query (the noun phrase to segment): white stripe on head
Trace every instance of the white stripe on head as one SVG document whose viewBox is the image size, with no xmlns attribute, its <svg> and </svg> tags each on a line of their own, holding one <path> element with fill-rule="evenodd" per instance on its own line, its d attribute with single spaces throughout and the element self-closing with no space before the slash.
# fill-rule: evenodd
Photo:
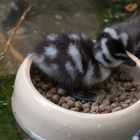
<svg viewBox="0 0 140 140">
<path fill-rule="evenodd" d="M 57 57 L 58 50 L 57 52 L 56 46 L 52 45 L 48 46 L 50 47 L 45 47 L 45 51 L 44 54 L 50 58 L 53 59 Z"/>
<path fill-rule="evenodd" d="M 74 79 L 75 77 L 75 70 L 71 63 L 68 61 L 65 65 L 66 70 L 70 76 Z"/>
<path fill-rule="evenodd" d="M 118 60 L 112 57 L 108 49 L 106 44 L 107 40 L 108 39 L 102 39 L 101 42 L 101 49 L 103 50 L 99 50 L 95 55 L 96 60 L 100 61 L 104 66 L 110 67 L 114 67 L 119 65 L 123 62 L 120 60 Z M 103 53 L 105 56 L 111 63 L 107 63 L 103 57 Z"/>
<path fill-rule="evenodd" d="M 119 39 L 119 35 L 118 37 L 116 30 L 112 28 L 105 28 L 104 31 L 105 32 L 111 35 L 111 37 L 115 39 Z"/>
<path fill-rule="evenodd" d="M 101 46 L 102 50 L 105 55 L 107 59 L 111 61 L 111 65 L 113 66 L 117 66 L 121 64 L 123 62 L 120 60 L 118 60 L 114 58 L 113 57 L 109 51 L 106 44 L 107 40 L 108 39 L 102 39 L 101 42 Z M 118 55 L 120 55 L 119 53 Z M 123 54 L 122 53 L 122 55 L 123 55 Z"/>
<path fill-rule="evenodd" d="M 75 63 L 78 70 L 82 73 L 83 73 L 83 71 L 81 59 L 81 55 L 79 51 L 76 47 L 77 46 L 74 46 L 71 42 L 68 48 L 68 53 L 72 58 Z"/>
</svg>

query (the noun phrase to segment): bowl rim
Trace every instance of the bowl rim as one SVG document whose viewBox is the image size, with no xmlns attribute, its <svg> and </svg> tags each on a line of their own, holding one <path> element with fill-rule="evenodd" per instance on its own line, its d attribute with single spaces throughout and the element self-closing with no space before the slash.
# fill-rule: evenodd
<svg viewBox="0 0 140 140">
<path fill-rule="evenodd" d="M 67 109 L 64 108 L 50 101 L 42 95 L 41 94 L 35 87 L 32 82 L 31 78 L 30 73 L 32 62 L 32 54 L 30 54 L 30 55 L 26 57 L 24 61 L 27 61 L 26 65 L 27 64 L 25 68 L 24 73 L 26 76 L 28 83 L 31 87 L 34 92 L 34 93 L 37 97 L 36 98 L 41 105 L 42 103 L 40 102 L 44 101 L 42 102 L 48 105 L 49 103 L 51 107 L 62 112 L 70 115 L 82 117 L 83 119 L 83 117 L 86 118 L 91 118 L 96 116 L 97 118 L 97 116 L 100 117 L 109 117 L 114 115 L 115 116 L 120 116 L 122 113 L 122 115 L 132 111 L 134 109 L 138 107 L 140 107 L 140 100 L 137 101 L 137 102 L 130 106 L 126 108 L 115 112 L 100 114 L 101 113 L 96 114 L 92 113 L 88 113 L 78 112 Z"/>
</svg>

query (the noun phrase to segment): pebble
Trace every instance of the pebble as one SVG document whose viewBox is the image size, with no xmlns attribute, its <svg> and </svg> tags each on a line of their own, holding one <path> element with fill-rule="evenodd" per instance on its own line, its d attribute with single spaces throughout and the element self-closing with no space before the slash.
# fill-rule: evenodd
<svg viewBox="0 0 140 140">
<path fill-rule="evenodd" d="M 60 96 L 56 94 L 53 96 L 52 97 L 52 102 L 56 103 L 57 104 L 59 102 L 60 98 Z"/>
<path fill-rule="evenodd" d="M 72 107 L 74 108 L 70 108 L 70 110 L 74 111 L 79 112 L 79 108 L 77 107 Z"/>
<path fill-rule="evenodd" d="M 57 93 L 62 96 L 66 95 L 66 91 L 60 88 L 57 90 Z"/>
<path fill-rule="evenodd" d="M 140 92 L 140 86 L 137 87 L 138 92 Z"/>
<path fill-rule="evenodd" d="M 112 103 L 111 106 L 112 107 L 114 108 L 118 106 L 118 103 Z"/>
<path fill-rule="evenodd" d="M 91 108 L 84 108 L 83 113 L 89 113 L 90 109 Z"/>
<path fill-rule="evenodd" d="M 131 103 L 131 99 L 127 99 L 123 102 L 127 104 Z"/>
<path fill-rule="evenodd" d="M 124 87 L 126 91 L 130 91 L 132 87 L 132 84 L 130 82 L 126 82 L 125 84 L 124 82 Z"/>
<path fill-rule="evenodd" d="M 123 109 L 119 106 L 117 107 L 113 109 L 112 108 L 112 112 L 114 112 L 122 110 Z"/>
<path fill-rule="evenodd" d="M 75 103 L 75 107 L 79 108 L 80 109 L 84 108 L 83 107 L 82 103 L 80 101 L 76 101 Z"/>
<path fill-rule="evenodd" d="M 66 103 L 63 103 L 62 106 L 63 108 L 68 109 L 69 109 L 70 106 Z"/>
<path fill-rule="evenodd" d="M 127 95 L 125 94 L 121 94 L 120 99 L 122 101 L 124 101 L 127 97 Z"/>
<path fill-rule="evenodd" d="M 136 93 L 136 97 L 139 101 L 140 97 L 140 90 L 137 95 Z"/>
<path fill-rule="evenodd" d="M 51 88 L 50 87 L 48 84 L 43 84 L 42 86 L 42 90 L 47 91 Z"/>
<path fill-rule="evenodd" d="M 105 111 L 109 112 L 108 113 L 112 112 L 112 107 L 108 105 L 109 106 L 105 106 Z"/>
<path fill-rule="evenodd" d="M 121 108 L 125 108 L 129 107 L 129 105 L 125 103 L 124 102 L 121 106 L 123 107 Z"/>
<path fill-rule="evenodd" d="M 136 103 L 137 101 L 138 100 L 134 98 L 130 100 L 133 102 L 131 103 Z"/>
<path fill-rule="evenodd" d="M 105 107 L 102 103 L 99 107 L 99 112 L 101 112 L 105 111 Z"/>
<path fill-rule="evenodd" d="M 48 91 L 51 93 L 54 94 L 58 93 L 57 92 L 56 88 L 52 88 Z"/>
<path fill-rule="evenodd" d="M 110 101 L 106 99 L 104 101 L 103 99 L 102 105 L 105 106 L 109 105 L 110 103 Z"/>
<path fill-rule="evenodd" d="M 65 100 L 65 97 L 61 97 L 58 103 L 58 105 L 62 105 Z"/>
<path fill-rule="evenodd" d="M 96 112 L 98 112 L 99 107 L 97 106 L 92 106 L 90 111 L 91 113 Z"/>
<path fill-rule="evenodd" d="M 52 94 L 48 92 L 46 96 L 48 100 L 49 98 L 51 101 L 52 97 Z"/>
<path fill-rule="evenodd" d="M 73 100 L 72 99 L 67 102 L 67 103 L 70 107 L 74 107 L 75 105 Z"/>
<path fill-rule="evenodd" d="M 92 107 L 91 106 L 90 103 L 86 103 L 84 104 L 83 105 L 83 109 L 88 108 Z"/>
</svg>

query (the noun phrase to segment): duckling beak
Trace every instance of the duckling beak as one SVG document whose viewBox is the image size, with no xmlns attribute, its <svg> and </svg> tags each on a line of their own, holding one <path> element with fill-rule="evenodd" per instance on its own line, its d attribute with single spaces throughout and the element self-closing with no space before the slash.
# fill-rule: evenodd
<svg viewBox="0 0 140 140">
<path fill-rule="evenodd" d="M 128 56 L 126 59 L 126 60 L 123 64 L 133 67 L 135 67 L 137 65 L 135 61 L 134 61 Z"/>
</svg>

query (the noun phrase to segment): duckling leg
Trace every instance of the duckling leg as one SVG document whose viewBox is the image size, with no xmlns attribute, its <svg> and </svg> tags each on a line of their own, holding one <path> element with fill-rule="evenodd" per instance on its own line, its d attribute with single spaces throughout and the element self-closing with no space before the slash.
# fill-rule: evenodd
<svg viewBox="0 0 140 140">
<path fill-rule="evenodd" d="M 94 100 L 94 96 L 95 94 L 88 91 L 88 89 L 84 87 L 83 88 L 79 82 L 77 83 L 79 84 L 74 83 L 76 84 L 71 83 L 70 80 L 65 80 L 65 84 L 62 82 L 57 83 L 57 87 L 65 89 L 67 92 L 67 94 L 71 96 L 77 100 L 89 101 L 93 101 Z"/>
<path fill-rule="evenodd" d="M 90 101 L 92 102 L 94 99 L 94 95 L 96 94 L 91 93 L 87 90 L 78 90 L 70 92 L 70 95 L 76 99 L 77 100 Z"/>
</svg>

